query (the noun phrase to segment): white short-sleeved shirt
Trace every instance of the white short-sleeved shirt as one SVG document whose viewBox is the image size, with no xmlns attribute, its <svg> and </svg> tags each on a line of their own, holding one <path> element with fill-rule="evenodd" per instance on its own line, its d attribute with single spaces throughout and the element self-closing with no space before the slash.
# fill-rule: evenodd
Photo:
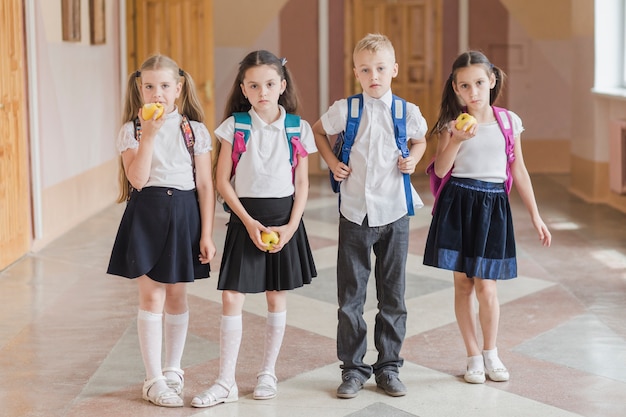
<svg viewBox="0 0 626 417">
<path fill-rule="evenodd" d="M 487 182 L 503 183 L 507 177 L 506 170 L 507 166 L 506 145 L 506 141 L 497 121 L 479 124 L 476 136 L 462 143 L 454 162 L 454 166 L 452 170 L 452 175 L 461 178 L 470 178 Z M 510 111 L 509 112 L 511 119 L 515 140 L 519 140 L 520 136 L 524 129 L 521 120 L 518 115 Z"/>
<path fill-rule="evenodd" d="M 251 117 L 251 127 L 250 136 L 246 145 L 246 150 L 242 155 L 238 163 L 233 181 L 234 188 L 238 197 L 267 198 L 279 198 L 294 195 L 294 188 L 290 158 L 290 150 L 291 146 L 287 141 L 285 126 L 285 109 L 279 105 L 281 113 L 279 119 L 269 125 L 261 119 L 253 109 L 248 112 Z M 300 130 L 300 142 L 308 154 L 317 152 L 313 134 L 309 123 L 301 119 Z M 215 130 L 215 134 L 220 141 L 226 141 L 232 145 L 234 137 L 234 116 L 228 118 Z"/>
<path fill-rule="evenodd" d="M 182 115 L 176 110 L 164 116 L 166 121 L 159 130 L 155 139 L 150 174 L 145 187 L 153 186 L 168 187 L 184 190 L 190 190 L 195 188 L 191 160 L 181 128 Z M 210 134 L 204 124 L 196 121 L 189 121 L 195 138 L 194 154 L 198 155 L 212 151 L 212 143 Z M 139 143 L 135 138 L 135 128 L 133 122 L 127 122 L 121 127 L 116 142 L 117 150 L 121 153 L 128 149 L 138 149 Z"/>
<path fill-rule="evenodd" d="M 407 214 L 403 175 L 397 166 L 400 153 L 395 140 L 393 122 L 391 114 L 392 92 L 390 90 L 378 100 L 364 94 L 363 112 L 354 144 L 351 150 L 349 162 L 351 173 L 341 184 L 341 203 L 340 210 L 343 216 L 357 224 L 361 224 L 367 214 L 369 226 L 375 227 L 392 223 Z M 344 130 L 347 122 L 347 99 L 342 99 L 335 102 L 321 118 L 322 126 L 327 134 L 334 135 Z M 408 139 L 424 141 L 427 130 L 427 124 L 418 107 L 414 104 L 407 102 L 406 117 L 406 133 Z M 415 189 L 411 186 L 414 208 L 422 207 L 423 203 Z"/>
</svg>

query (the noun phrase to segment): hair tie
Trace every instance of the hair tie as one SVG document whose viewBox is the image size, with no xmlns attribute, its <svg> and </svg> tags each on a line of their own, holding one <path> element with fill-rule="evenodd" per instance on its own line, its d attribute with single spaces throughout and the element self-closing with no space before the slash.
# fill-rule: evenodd
<svg viewBox="0 0 626 417">
<path fill-rule="evenodd" d="M 179 71 L 178 69 L 179 76 L 184 77 L 184 72 L 183 70 L 179 68 Z"/>
<path fill-rule="evenodd" d="M 284 67 L 288 61 L 287 61 L 286 57 L 282 57 L 284 58 L 281 58 L 281 65 Z"/>
<path fill-rule="evenodd" d="M 139 78 L 141 77 L 141 73 L 138 69 L 135 73 L 135 78 Z"/>
</svg>

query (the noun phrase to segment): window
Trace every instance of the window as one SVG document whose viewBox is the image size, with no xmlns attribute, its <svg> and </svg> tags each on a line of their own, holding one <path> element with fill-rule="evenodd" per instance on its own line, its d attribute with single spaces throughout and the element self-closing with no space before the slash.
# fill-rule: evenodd
<svg viewBox="0 0 626 417">
<path fill-rule="evenodd" d="M 598 93 L 620 96 L 626 96 L 626 0 L 596 0 L 594 4 L 595 58 L 595 68 L 594 91 Z"/>
</svg>

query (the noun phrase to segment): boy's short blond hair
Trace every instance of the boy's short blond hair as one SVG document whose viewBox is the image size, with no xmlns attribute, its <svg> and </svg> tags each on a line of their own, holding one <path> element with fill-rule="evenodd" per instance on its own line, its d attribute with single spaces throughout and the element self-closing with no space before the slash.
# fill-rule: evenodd
<svg viewBox="0 0 626 417">
<path fill-rule="evenodd" d="M 395 63 L 395 50 L 392 43 L 387 36 L 377 33 L 369 33 L 358 42 L 355 47 L 353 53 L 353 62 L 355 56 L 360 52 L 365 50 L 374 53 L 384 50 L 386 50 L 391 53 L 391 54 Z"/>
</svg>

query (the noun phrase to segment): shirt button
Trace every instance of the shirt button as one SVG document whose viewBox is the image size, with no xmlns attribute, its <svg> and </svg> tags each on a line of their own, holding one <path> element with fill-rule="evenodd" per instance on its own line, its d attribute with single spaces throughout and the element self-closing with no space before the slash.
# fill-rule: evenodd
<svg viewBox="0 0 626 417">
<path fill-rule="evenodd" d="M 171 196 L 173 193 L 171 189 L 168 189 L 167 192 L 167 194 Z"/>
</svg>

